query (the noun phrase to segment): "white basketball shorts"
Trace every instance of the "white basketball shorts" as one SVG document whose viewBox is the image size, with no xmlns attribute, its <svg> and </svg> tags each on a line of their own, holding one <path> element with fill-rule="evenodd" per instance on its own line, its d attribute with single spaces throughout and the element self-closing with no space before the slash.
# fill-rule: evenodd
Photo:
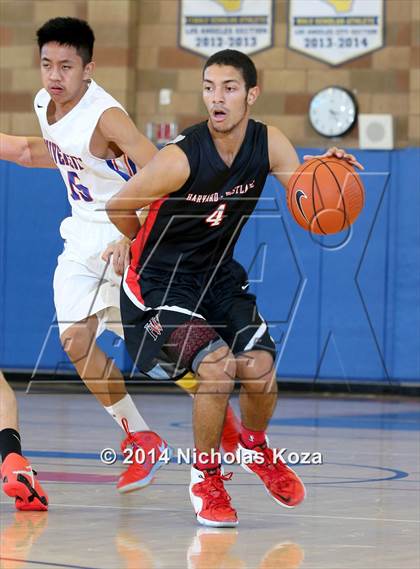
<svg viewBox="0 0 420 569">
<path fill-rule="evenodd" d="M 113 268 L 112 261 L 108 264 L 102 260 L 101 255 L 110 243 L 123 237 L 111 223 L 98 223 L 72 216 L 63 221 L 60 228 L 61 235 L 65 241 L 63 253 L 58 257 L 58 263 L 55 271 L 53 284 L 56 315 L 60 335 L 68 328 L 92 315 L 96 315 L 98 319 L 97 337 L 106 329 L 109 329 L 123 337 L 119 305 L 120 285 L 121 277 L 116 274 Z"/>
</svg>

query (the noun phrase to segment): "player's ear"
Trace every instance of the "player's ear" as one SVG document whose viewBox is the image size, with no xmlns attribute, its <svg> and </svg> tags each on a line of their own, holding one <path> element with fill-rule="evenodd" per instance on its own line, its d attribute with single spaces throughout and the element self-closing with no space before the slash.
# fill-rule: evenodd
<svg viewBox="0 0 420 569">
<path fill-rule="evenodd" d="M 250 88 L 248 91 L 247 97 L 247 101 L 248 105 L 253 105 L 256 101 L 260 93 L 260 89 L 259 86 L 257 86 Z"/>
<path fill-rule="evenodd" d="M 85 65 L 83 72 L 83 79 L 86 80 L 91 79 L 95 66 L 95 62 L 93 61 L 92 61 Z"/>
</svg>

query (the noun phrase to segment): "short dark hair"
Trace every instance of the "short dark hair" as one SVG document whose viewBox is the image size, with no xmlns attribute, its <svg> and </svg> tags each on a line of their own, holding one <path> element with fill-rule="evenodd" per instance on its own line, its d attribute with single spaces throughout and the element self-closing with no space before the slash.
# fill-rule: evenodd
<svg viewBox="0 0 420 569">
<path fill-rule="evenodd" d="M 84 65 L 92 61 L 93 47 L 95 39 L 93 31 L 86 21 L 70 17 L 58 17 L 48 20 L 37 32 L 37 40 L 40 51 L 46 43 L 52 42 L 56 42 L 61 45 L 66 45 L 75 47 L 78 54 L 82 59 Z"/>
<path fill-rule="evenodd" d="M 213 65 L 224 65 L 231 66 L 241 71 L 247 90 L 257 85 L 257 71 L 254 63 L 250 57 L 240 51 L 227 49 L 215 53 L 207 59 L 203 69 L 203 76 L 206 69 Z"/>
</svg>

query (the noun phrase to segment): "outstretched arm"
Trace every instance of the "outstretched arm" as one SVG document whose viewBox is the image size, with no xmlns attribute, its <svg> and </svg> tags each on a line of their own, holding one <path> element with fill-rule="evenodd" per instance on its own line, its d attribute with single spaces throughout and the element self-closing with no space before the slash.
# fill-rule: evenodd
<svg viewBox="0 0 420 569">
<path fill-rule="evenodd" d="M 17 163 L 22 166 L 36 168 L 57 168 L 49 154 L 44 141 L 41 137 L 29 137 L 8 135 L 0 133 L 0 159 Z"/>
<path fill-rule="evenodd" d="M 184 152 L 175 145 L 169 145 L 156 154 L 152 160 L 124 185 L 120 191 L 107 202 L 106 207 L 109 218 L 122 233 L 131 239 L 135 237 L 140 227 L 136 211 L 180 189 L 188 179 L 190 172 L 189 162 Z"/>
<path fill-rule="evenodd" d="M 291 143 L 288 139 L 281 131 L 274 127 L 268 126 L 268 138 L 270 169 L 271 173 L 279 180 L 282 185 L 286 188 L 289 180 L 300 164 L 296 151 Z M 350 164 L 362 170 L 364 169 L 352 154 L 348 154 L 345 150 L 334 147 L 332 147 L 323 154 L 318 156 L 305 155 L 303 160 L 308 160 L 317 157 L 328 157 L 333 156 L 346 161 Z"/>
</svg>

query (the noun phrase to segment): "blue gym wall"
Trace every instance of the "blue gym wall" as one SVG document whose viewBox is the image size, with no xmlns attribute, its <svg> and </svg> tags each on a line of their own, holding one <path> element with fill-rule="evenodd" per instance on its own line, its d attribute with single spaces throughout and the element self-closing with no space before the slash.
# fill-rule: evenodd
<svg viewBox="0 0 420 569">
<path fill-rule="evenodd" d="M 278 374 L 281 378 L 375 382 L 399 384 L 420 382 L 420 187 L 417 175 L 420 168 L 420 149 L 413 148 L 388 152 L 356 151 L 357 157 L 365 165 L 366 173 L 362 175 L 366 190 L 366 206 L 350 232 L 316 239 L 297 225 L 287 212 L 283 191 L 275 180 L 269 179 L 264 192 L 264 198 L 243 232 L 236 250 L 236 256 L 250 272 L 251 290 L 258 295 L 260 311 L 270 323 L 272 334 L 278 345 Z M 59 343 L 53 304 L 52 281 L 56 258 L 62 247 L 58 229 L 60 221 L 70 212 L 61 178 L 56 171 L 27 169 L 0 161 L 0 306 L 0 367 L 4 369 L 35 370 L 63 371 L 72 369 Z M 125 371 L 130 371 L 131 365 L 121 343 L 110 335 L 102 339 L 103 345 Z M 320 152 L 313 149 L 300 149 L 300 155 Z"/>
</svg>

